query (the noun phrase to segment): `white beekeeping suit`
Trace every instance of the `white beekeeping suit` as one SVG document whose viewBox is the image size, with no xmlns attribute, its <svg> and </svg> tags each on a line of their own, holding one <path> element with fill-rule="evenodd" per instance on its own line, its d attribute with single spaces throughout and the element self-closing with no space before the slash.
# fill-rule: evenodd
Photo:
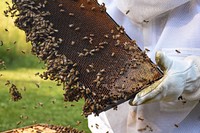
<svg viewBox="0 0 200 133">
<path fill-rule="evenodd" d="M 156 53 L 156 61 L 163 71 L 165 76 L 160 80 L 137 95 L 135 99 L 131 101 L 133 107 L 127 102 L 119 105 L 117 111 L 112 109 L 102 113 L 96 117 L 93 115 L 88 116 L 88 126 L 93 133 L 163 133 L 200 133 L 200 105 L 199 103 L 200 97 L 200 22 L 200 0 L 99 0 L 100 5 L 103 1 L 106 5 L 108 14 L 120 25 L 124 27 L 126 32 L 132 39 L 136 40 L 142 50 L 146 49 L 150 50 L 147 54 L 154 62 Z M 178 100 L 180 96 L 187 101 Z"/>
</svg>

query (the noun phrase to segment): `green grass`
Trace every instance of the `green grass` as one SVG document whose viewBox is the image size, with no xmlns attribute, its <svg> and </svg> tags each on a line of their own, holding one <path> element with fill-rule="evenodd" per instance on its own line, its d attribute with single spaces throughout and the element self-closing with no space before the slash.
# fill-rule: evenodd
<svg viewBox="0 0 200 133">
<path fill-rule="evenodd" d="M 23 54 L 22 52 L 17 52 L 15 48 L 16 48 L 15 46 L 11 49 L 9 51 L 5 50 L 7 49 L 6 46 L 1 46 L 0 49 L 0 59 L 4 61 L 7 68 L 8 69 L 25 68 L 38 68 L 38 69 L 43 67 L 44 66 L 43 62 L 40 62 L 38 58 L 30 53 Z"/>
<path fill-rule="evenodd" d="M 0 131 L 2 131 L 34 124 L 37 123 L 44 123 L 58 125 L 66 126 L 70 125 L 75 128 L 78 128 L 79 130 L 83 130 L 87 133 L 89 132 L 87 125 L 87 119 L 81 115 L 82 111 L 82 106 L 85 102 L 82 100 L 78 102 L 71 103 L 63 101 L 63 91 L 61 86 L 56 86 L 55 82 L 41 80 L 40 77 L 33 75 L 38 72 L 42 72 L 42 70 L 32 69 L 17 69 L 15 70 L 1 70 L 0 72 L 3 76 L 0 77 Z M 16 102 L 12 101 L 9 92 L 9 86 L 5 86 L 6 80 L 9 80 L 16 85 L 18 89 L 22 95 L 22 99 Z M 77 125 L 77 121 L 81 121 L 81 125 Z M 39 89 L 36 84 L 39 84 Z M 43 104 L 41 107 L 41 103 Z M 70 106 L 73 104 L 74 106 Z M 27 118 L 28 115 L 28 120 Z"/>
</svg>

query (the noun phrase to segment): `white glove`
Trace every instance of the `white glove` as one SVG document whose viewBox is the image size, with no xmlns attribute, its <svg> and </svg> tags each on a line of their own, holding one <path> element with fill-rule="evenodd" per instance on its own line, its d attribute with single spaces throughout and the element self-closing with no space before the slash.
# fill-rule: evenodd
<svg viewBox="0 0 200 133">
<path fill-rule="evenodd" d="M 115 0 L 116 3 L 118 8 L 132 20 L 137 23 L 142 23 L 145 21 L 149 21 L 159 15 L 177 7 L 191 0 Z"/>
<path fill-rule="evenodd" d="M 199 100 L 200 98 L 200 57 L 196 56 L 190 56 L 186 57 L 184 60 L 177 60 L 167 57 L 164 53 L 160 52 L 156 52 L 156 61 L 158 65 L 164 72 L 164 76 L 159 80 L 154 83 L 137 94 L 134 100 L 130 100 L 130 105 L 139 105 L 145 103 L 156 101 L 164 101 L 168 102 L 177 101 L 180 96 L 186 100 Z"/>
</svg>

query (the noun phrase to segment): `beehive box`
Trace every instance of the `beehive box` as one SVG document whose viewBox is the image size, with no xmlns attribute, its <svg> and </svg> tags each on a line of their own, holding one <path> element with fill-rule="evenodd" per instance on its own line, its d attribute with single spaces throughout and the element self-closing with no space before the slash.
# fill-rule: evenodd
<svg viewBox="0 0 200 133">
<path fill-rule="evenodd" d="M 85 104 L 83 108 L 84 115 L 86 116 L 92 113 L 96 113 L 97 115 L 101 112 L 109 109 L 132 98 L 140 91 L 162 77 L 162 73 L 157 68 L 151 61 L 144 52 L 140 50 L 136 43 L 136 41 L 132 40 L 127 36 L 123 27 L 116 24 L 106 12 L 106 8 L 104 4 L 100 5 L 94 0 L 34 0 L 13 0 L 14 5 L 6 13 L 17 17 L 15 24 L 17 27 L 25 31 L 27 41 L 31 41 L 32 45 L 32 52 L 40 59 L 45 62 L 47 70 L 42 74 L 40 74 L 40 78 L 53 80 L 58 82 L 58 84 L 63 84 L 63 88 L 65 91 L 64 97 L 66 101 L 77 101 L 83 97 L 85 100 Z"/>
<path fill-rule="evenodd" d="M 4 133 L 84 133 L 83 131 L 79 131 L 76 129 L 69 126 L 68 127 L 60 126 L 53 125 L 43 124 L 35 124 L 37 125 L 33 125 L 21 128 L 15 129 L 14 129 L 7 131 L 1 132 Z"/>
</svg>

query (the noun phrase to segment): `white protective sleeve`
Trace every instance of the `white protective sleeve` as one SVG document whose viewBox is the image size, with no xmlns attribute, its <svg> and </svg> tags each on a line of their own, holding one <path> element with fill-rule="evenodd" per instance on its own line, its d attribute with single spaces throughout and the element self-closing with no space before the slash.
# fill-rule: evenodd
<svg viewBox="0 0 200 133">
<path fill-rule="evenodd" d="M 159 15 L 177 7 L 191 0 L 115 0 L 117 7 L 132 20 L 137 23 L 142 23 L 145 21 L 149 21 L 155 17 Z"/>
<path fill-rule="evenodd" d="M 200 80 L 200 77 L 196 76 L 199 75 L 200 75 L 200 57 L 198 56 L 189 56 L 185 58 L 185 60 L 192 63 L 196 67 L 197 71 L 193 71 L 194 73 L 191 72 L 191 73 L 190 77 L 191 76 L 189 80 L 187 80 L 185 84 L 186 84 L 185 89 L 182 95 L 182 96 L 186 98 L 186 100 L 200 100 L 200 82 L 195 82 L 193 81 L 197 80 L 195 81 Z M 191 84 L 188 82 L 194 82 L 192 86 L 187 86 L 188 83 L 188 85 Z"/>
</svg>

